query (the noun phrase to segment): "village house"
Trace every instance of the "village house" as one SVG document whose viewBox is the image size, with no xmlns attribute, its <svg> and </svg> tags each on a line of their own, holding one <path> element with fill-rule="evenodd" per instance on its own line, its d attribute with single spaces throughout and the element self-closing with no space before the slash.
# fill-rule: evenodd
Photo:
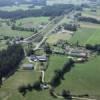
<svg viewBox="0 0 100 100">
<path fill-rule="evenodd" d="M 72 48 L 68 46 L 66 48 L 66 54 L 69 56 L 76 57 L 80 57 L 87 58 L 89 53 L 90 52 L 82 48 Z"/>
<path fill-rule="evenodd" d="M 35 61 L 46 62 L 47 60 L 47 59 L 46 55 L 39 56 L 33 55 L 32 54 L 29 58 L 31 59 L 29 60 Z"/>
<path fill-rule="evenodd" d="M 87 57 L 87 53 L 84 51 L 72 50 L 74 51 L 70 51 L 67 53 L 69 56 L 78 57 L 82 57 L 86 58 Z"/>
</svg>

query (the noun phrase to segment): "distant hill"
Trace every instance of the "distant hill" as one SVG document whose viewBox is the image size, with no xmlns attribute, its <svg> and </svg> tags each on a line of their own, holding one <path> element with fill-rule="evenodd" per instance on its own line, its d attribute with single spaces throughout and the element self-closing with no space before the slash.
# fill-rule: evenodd
<svg viewBox="0 0 100 100">
<path fill-rule="evenodd" d="M 100 0 L 47 0 L 47 5 L 60 4 L 80 4 L 85 3 L 96 2 L 100 2 Z"/>
<path fill-rule="evenodd" d="M 0 6 L 9 6 L 18 4 L 22 4 L 31 3 L 32 4 L 33 3 L 35 5 L 42 5 L 46 4 L 46 0 L 0 0 Z"/>
</svg>

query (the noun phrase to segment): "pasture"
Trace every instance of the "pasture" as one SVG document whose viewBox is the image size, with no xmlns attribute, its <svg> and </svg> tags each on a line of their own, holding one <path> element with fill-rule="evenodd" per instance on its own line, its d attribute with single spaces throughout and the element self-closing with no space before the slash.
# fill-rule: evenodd
<svg viewBox="0 0 100 100">
<path fill-rule="evenodd" d="M 45 80 L 48 82 L 50 82 L 52 78 L 54 75 L 54 71 L 58 69 L 62 69 L 62 68 L 65 62 L 66 63 L 68 60 L 67 56 L 60 55 L 62 56 L 58 55 L 53 55 L 50 57 L 49 64 L 48 68 L 45 74 Z"/>
<path fill-rule="evenodd" d="M 31 99 L 29 100 L 44 100 L 42 99 L 47 100 L 53 100 L 55 99 L 51 97 L 48 90 L 42 91 L 38 91 L 34 90 L 29 92 L 28 91 L 25 97 L 23 97 L 18 91 L 18 87 L 24 84 L 24 85 L 31 84 L 32 84 L 39 80 L 40 74 L 40 72 L 32 70 L 31 71 L 23 70 L 19 69 L 17 72 L 6 80 L 3 85 L 0 89 L 0 100 L 25 100 L 23 99 L 27 100 Z M 29 63 L 27 59 L 26 59 L 24 61 L 23 59 L 21 66 L 20 64 L 20 68 L 24 62 L 24 64 L 27 63 L 25 64 Z"/>
<path fill-rule="evenodd" d="M 57 94 L 58 93 L 62 93 L 60 92 L 64 89 L 69 90 L 73 93 L 72 94 L 76 95 L 74 94 L 89 94 L 90 96 L 94 96 L 98 98 L 100 98 L 100 88 L 99 86 L 100 82 L 99 75 L 100 71 L 100 67 L 99 67 L 100 65 L 99 60 L 100 62 L 100 57 L 98 56 L 95 57 L 97 58 L 93 58 L 89 59 L 89 61 L 85 63 L 81 64 L 75 64 L 75 66 L 69 71 L 71 72 L 66 73 L 64 77 L 64 81 L 63 79 L 61 83 L 56 89 Z M 50 63 L 48 69 L 47 69 L 45 77 L 48 82 L 50 81 L 54 74 L 54 71 L 58 69 L 61 69 L 63 67 L 64 63 L 68 61 L 68 58 L 66 56 L 52 55 L 50 58 Z"/>
<path fill-rule="evenodd" d="M 96 56 L 98 57 L 91 59 L 87 62 L 82 64 L 77 64 L 72 68 L 70 72 L 66 73 L 64 77 L 66 79 L 62 81 L 62 83 L 56 90 L 58 93 L 62 91 L 60 90 L 67 89 L 65 90 L 69 90 L 73 93 L 71 94 L 85 94 L 85 93 L 90 95 L 91 96 L 95 96 L 99 97 L 99 99 L 96 100 L 99 100 L 100 98 L 100 86 L 99 87 L 100 81 L 99 75 L 100 71 L 100 62 L 99 64 L 100 60 L 100 56 Z"/>
<path fill-rule="evenodd" d="M 16 37 L 17 36 L 26 38 L 27 37 L 31 36 L 31 35 L 35 33 L 31 32 L 23 31 L 13 30 L 10 28 L 12 27 L 5 24 L 7 23 L 1 22 L 0 23 L 1 23 L 0 30 L 0 35 L 12 37 Z M 21 22 L 22 25 L 26 25 L 29 26 L 29 24 L 33 26 L 36 26 L 42 24 L 40 23 L 44 23 L 47 24 L 49 19 L 48 17 L 35 17 L 37 18 L 32 17 L 31 18 L 27 18 L 21 19 L 16 21 L 16 25 L 19 25 Z M 2 19 L 1 20 L 2 22 Z M 4 21 L 4 20 L 3 19 L 3 21 Z"/>
<path fill-rule="evenodd" d="M 12 30 L 10 26 L 5 25 L 5 26 L 0 27 L 0 35 L 12 37 L 17 37 L 15 36 L 23 37 L 27 37 L 33 34 L 32 32 L 22 31 Z"/>
<path fill-rule="evenodd" d="M 77 31 L 76 31 L 74 36 L 69 40 L 71 43 L 76 43 L 78 40 L 81 45 L 90 44 L 99 44 L 100 42 L 100 29 L 98 28 L 93 29 L 95 28 L 88 28 L 84 27 L 86 28 L 81 28 Z"/>
<path fill-rule="evenodd" d="M 83 64 L 77 64 L 72 68 L 70 72 L 66 73 L 64 77 L 64 81 L 63 79 L 61 83 L 56 89 L 56 92 L 60 94 L 63 89 L 70 90 L 72 94 L 89 94 L 90 96 L 94 96 L 98 98 L 100 98 L 100 90 L 99 86 L 100 82 L 99 76 L 100 70 L 100 63 L 99 65 L 100 57 L 98 56 L 95 58 L 91 59 L 87 62 Z M 28 83 L 32 84 L 37 81 L 40 75 L 39 73 L 33 70 L 34 71 L 22 71 L 20 70 L 6 80 L 3 85 L 1 89 L 0 87 L 0 99 L 3 100 L 7 98 L 7 100 L 30 100 L 44 100 L 56 100 L 50 96 L 49 91 L 49 90 L 40 91 L 36 91 L 34 90 L 30 92 L 27 93 L 25 97 L 18 93 L 17 89 L 20 85 L 25 84 L 27 85 Z M 46 82 L 50 82 L 54 74 L 54 71 L 58 69 L 62 69 L 63 66 L 65 62 L 69 61 L 68 60 L 67 56 L 51 55 L 49 65 L 47 70 L 45 74 L 45 78 Z M 23 63 L 27 62 L 28 61 L 24 60 Z"/>
<path fill-rule="evenodd" d="M 92 8 L 90 9 L 91 8 L 85 8 L 82 13 L 83 16 L 91 17 L 95 18 L 100 19 L 100 7 L 97 7 L 96 10 L 96 12 L 92 12 L 92 10 L 91 12 Z"/>
<path fill-rule="evenodd" d="M 16 23 L 17 25 L 21 23 L 22 24 L 26 24 L 31 23 L 29 24 L 37 25 L 42 23 L 46 23 L 44 24 L 48 23 L 49 19 L 49 17 L 28 17 L 30 18 L 25 18 L 17 20 Z"/>
<path fill-rule="evenodd" d="M 51 44 L 57 43 L 59 40 L 69 40 L 71 38 L 71 34 L 66 32 L 67 33 L 64 33 L 60 32 L 62 33 L 57 33 L 53 34 L 48 37 L 47 42 Z"/>
</svg>

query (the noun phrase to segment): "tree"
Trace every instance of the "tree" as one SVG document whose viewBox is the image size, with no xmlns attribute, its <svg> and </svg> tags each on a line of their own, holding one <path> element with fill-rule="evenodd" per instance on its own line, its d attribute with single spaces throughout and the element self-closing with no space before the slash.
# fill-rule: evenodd
<svg viewBox="0 0 100 100">
<path fill-rule="evenodd" d="M 59 5 L 45 6 L 40 9 L 36 9 L 32 10 L 34 9 L 30 9 L 23 11 L 25 10 L 17 10 L 12 12 L 6 11 L 0 11 L 0 18 L 11 19 L 15 20 L 18 19 L 25 18 L 26 17 L 30 17 L 45 16 L 52 17 L 61 16 L 62 14 L 71 12 L 74 8 L 74 5 L 70 4 L 59 4 Z M 23 0 L 19 0 L 21 1 Z M 56 21 L 57 23 L 57 20 Z"/>
<path fill-rule="evenodd" d="M 34 50 L 30 48 L 31 49 L 27 49 L 26 51 L 26 55 L 29 56 L 33 54 L 34 54 Z"/>
<path fill-rule="evenodd" d="M 79 44 L 79 41 L 77 40 L 76 45 L 78 48 Z"/>
<path fill-rule="evenodd" d="M 2 84 L 2 77 L 0 72 L 0 88 Z"/>
<path fill-rule="evenodd" d="M 46 54 L 52 54 L 52 51 L 49 44 L 47 42 L 44 47 L 44 50 Z"/>
<path fill-rule="evenodd" d="M 55 98 L 57 98 L 57 97 L 54 92 L 54 88 L 51 88 L 53 89 L 49 89 L 51 90 L 49 91 L 51 96 Z"/>
<path fill-rule="evenodd" d="M 60 74 L 55 74 L 50 83 L 52 87 L 58 87 L 56 86 L 60 85 L 61 81 L 61 79 L 59 75 Z"/>
<path fill-rule="evenodd" d="M 41 89 L 41 83 L 42 82 L 38 81 L 33 84 L 33 88 L 38 91 L 42 90 Z"/>
<path fill-rule="evenodd" d="M 32 91 L 33 87 L 29 84 L 28 83 L 27 88 L 29 91 Z"/>
<path fill-rule="evenodd" d="M 74 62 L 71 58 L 69 61 L 65 63 L 63 69 L 62 67 L 62 72 L 65 73 L 70 71 L 74 64 Z"/>
<path fill-rule="evenodd" d="M 62 95 L 65 99 L 72 100 L 72 97 L 70 91 L 63 90 L 62 93 Z"/>
<path fill-rule="evenodd" d="M 0 76 L 5 77 L 7 77 L 14 73 L 16 70 L 17 68 L 18 70 L 18 66 L 23 58 L 24 58 L 24 51 L 22 46 L 20 45 L 13 44 L 15 45 L 7 46 L 9 47 L 5 50 L 0 51 L 0 73 L 1 75 Z"/>
<path fill-rule="evenodd" d="M 76 31 L 77 31 L 77 25 L 75 24 L 68 24 L 64 23 L 63 26 L 65 30 Z"/>
<path fill-rule="evenodd" d="M 27 86 L 23 85 L 19 87 L 18 90 L 24 97 L 26 94 L 26 87 Z"/>
</svg>

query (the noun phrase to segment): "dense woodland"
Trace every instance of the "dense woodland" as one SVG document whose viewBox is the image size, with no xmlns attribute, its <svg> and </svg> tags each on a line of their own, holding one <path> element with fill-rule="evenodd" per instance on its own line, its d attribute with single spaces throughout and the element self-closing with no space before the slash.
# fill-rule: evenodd
<svg viewBox="0 0 100 100">
<path fill-rule="evenodd" d="M 11 29 L 14 30 L 23 31 L 27 31 L 37 33 L 37 31 L 34 27 L 32 28 L 26 28 L 14 25 L 12 25 Z"/>
<path fill-rule="evenodd" d="M 0 6 L 11 6 L 16 4 L 16 2 L 19 4 L 30 4 L 41 5 L 45 5 L 46 4 L 46 0 L 0 0 Z"/>
<path fill-rule="evenodd" d="M 11 45 L 13 46 L 8 46 L 7 50 L 4 50 L 0 51 L 0 79 L 1 81 L 2 77 L 7 77 L 15 72 L 15 71 L 18 67 L 18 66 L 23 58 L 24 56 L 24 51 L 21 45 Z"/>
<path fill-rule="evenodd" d="M 68 24 L 64 23 L 63 26 L 65 30 L 76 31 L 77 31 L 77 25 L 73 24 Z"/>
<path fill-rule="evenodd" d="M 19 10 L 10 12 L 6 11 L 0 11 L 0 17 L 2 18 L 6 18 L 4 19 L 9 18 L 14 19 L 18 19 L 26 17 L 30 17 L 35 16 L 33 17 L 42 16 L 59 16 L 65 13 L 66 11 L 66 14 L 74 9 L 74 5 L 70 4 L 63 4 L 59 5 L 47 6 L 42 7 L 41 9 L 31 10 L 25 10 L 27 11 Z"/>
<path fill-rule="evenodd" d="M 98 24 L 100 24 L 100 20 L 95 19 L 97 18 L 87 17 L 82 16 L 78 18 L 79 21 L 88 22 Z"/>
<path fill-rule="evenodd" d="M 96 52 L 99 54 L 100 54 L 100 44 L 90 45 L 92 44 L 86 44 L 86 49 Z"/>
</svg>

